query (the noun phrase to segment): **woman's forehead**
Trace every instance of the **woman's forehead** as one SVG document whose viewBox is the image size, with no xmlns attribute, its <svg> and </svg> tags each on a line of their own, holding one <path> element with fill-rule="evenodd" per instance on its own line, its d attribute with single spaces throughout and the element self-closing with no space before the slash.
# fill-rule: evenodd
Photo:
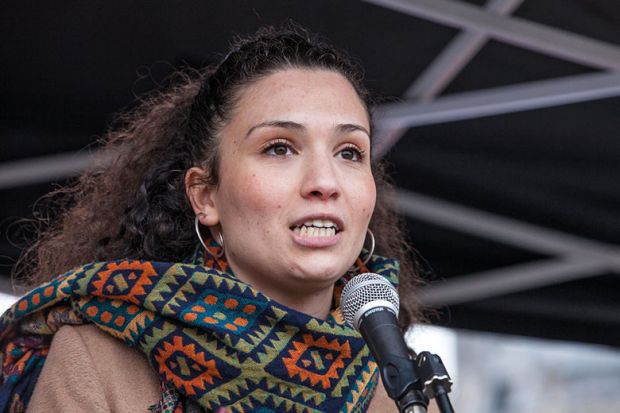
<svg viewBox="0 0 620 413">
<path fill-rule="evenodd" d="M 347 79 L 339 73 L 331 70 L 319 69 L 287 69 L 270 74 L 253 83 L 241 91 L 236 104 L 234 117 L 241 117 L 245 122 L 255 124 L 275 120 L 284 120 L 301 123 L 311 122 L 315 120 L 324 121 L 328 119 L 337 120 L 336 124 L 360 124 L 368 130 L 369 124 L 368 114 L 365 104 Z"/>
</svg>

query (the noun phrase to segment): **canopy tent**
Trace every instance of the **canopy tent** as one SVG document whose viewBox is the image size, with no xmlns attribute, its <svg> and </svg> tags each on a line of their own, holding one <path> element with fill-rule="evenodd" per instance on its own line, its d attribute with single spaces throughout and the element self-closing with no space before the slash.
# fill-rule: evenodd
<svg viewBox="0 0 620 413">
<path fill-rule="evenodd" d="M 399 192 L 394 204 L 407 219 L 409 236 L 414 247 L 434 270 L 420 296 L 426 303 L 440 308 L 438 324 L 453 327 L 620 345 L 620 188 L 620 142 L 617 138 L 620 97 L 620 3 L 598 0 L 528 1 L 386 0 L 329 2 L 240 1 L 159 3 L 141 1 L 112 4 L 108 2 L 73 2 L 61 8 L 49 3 L 5 2 L 0 7 L 2 81 L 0 87 L 2 113 L 0 163 L 1 225 L 0 251 L 4 281 L 19 251 L 7 238 L 14 230 L 9 217 L 29 217 L 34 200 L 93 161 L 97 135 L 102 135 L 114 112 L 135 102 L 134 96 L 151 89 L 178 65 L 200 66 L 218 60 L 232 34 L 248 33 L 263 25 L 281 25 L 288 17 L 313 31 L 325 34 L 332 42 L 356 56 L 366 70 L 367 85 L 380 96 L 389 97 L 376 107 L 376 150 L 390 160 Z"/>
</svg>

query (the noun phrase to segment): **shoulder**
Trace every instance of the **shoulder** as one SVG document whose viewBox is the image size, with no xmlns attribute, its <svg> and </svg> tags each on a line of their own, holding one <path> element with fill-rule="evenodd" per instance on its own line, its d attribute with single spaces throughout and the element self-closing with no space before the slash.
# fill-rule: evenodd
<svg viewBox="0 0 620 413">
<path fill-rule="evenodd" d="M 121 340 L 110 335 L 92 324 L 87 324 L 78 326 L 63 326 L 55 336 L 54 341 L 58 341 L 57 345 L 67 346 L 86 352 L 100 376 L 107 377 L 134 375 L 143 380 L 148 377 L 157 377 L 156 373 L 150 366 L 144 353 L 137 349 L 130 347 Z"/>
<path fill-rule="evenodd" d="M 63 353 L 68 349 L 79 352 L 84 352 L 89 356 L 96 367 L 106 369 L 110 364 L 114 365 L 118 362 L 122 362 L 134 364 L 148 364 L 145 357 L 141 352 L 126 345 L 123 341 L 112 336 L 101 330 L 93 324 L 85 324 L 77 326 L 65 325 L 58 330 L 54 337 L 50 351 L 50 357 L 61 355 L 55 351 L 58 347 L 62 347 L 65 351 Z"/>
<path fill-rule="evenodd" d="M 159 379 L 156 373 L 149 365 L 146 358 L 140 351 L 130 348 L 126 344 L 89 324 L 78 326 L 63 326 L 54 336 L 47 359 L 29 405 L 29 411 L 54 411 L 54 408 L 71 406 L 77 409 L 88 406 L 88 411 L 145 411 L 149 406 L 158 402 L 159 396 Z"/>
</svg>

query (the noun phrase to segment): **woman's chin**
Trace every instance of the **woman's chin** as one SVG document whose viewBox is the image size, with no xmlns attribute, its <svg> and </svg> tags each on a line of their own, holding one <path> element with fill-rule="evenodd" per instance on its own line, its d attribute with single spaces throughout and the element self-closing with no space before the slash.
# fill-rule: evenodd
<svg viewBox="0 0 620 413">
<path fill-rule="evenodd" d="M 349 267 L 347 266 L 343 266 L 342 263 L 314 262 L 306 266 L 300 266 L 291 274 L 294 279 L 297 279 L 305 284 L 317 283 L 317 287 L 322 284 L 327 285 L 331 285 L 345 274 Z"/>
</svg>

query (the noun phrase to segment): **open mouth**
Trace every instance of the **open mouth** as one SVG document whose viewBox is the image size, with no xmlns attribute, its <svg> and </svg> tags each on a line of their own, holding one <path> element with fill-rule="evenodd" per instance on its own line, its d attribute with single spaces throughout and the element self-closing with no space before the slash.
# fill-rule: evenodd
<svg viewBox="0 0 620 413">
<path fill-rule="evenodd" d="M 333 237 L 336 233 L 340 232 L 340 230 L 335 222 L 331 220 L 327 219 L 315 219 L 306 221 L 302 224 L 295 226 L 291 228 L 295 234 L 302 236 L 309 237 Z"/>
</svg>

